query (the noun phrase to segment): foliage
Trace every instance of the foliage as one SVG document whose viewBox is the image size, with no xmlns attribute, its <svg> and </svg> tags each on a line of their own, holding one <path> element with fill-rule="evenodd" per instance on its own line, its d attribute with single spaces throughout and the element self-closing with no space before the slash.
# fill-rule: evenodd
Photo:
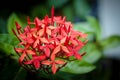
<svg viewBox="0 0 120 80">
<path fill-rule="evenodd" d="M 54 75 L 49 74 L 49 75 L 41 71 L 38 72 L 39 74 L 36 79 L 37 80 L 41 79 L 62 80 L 75 80 L 74 76 L 75 77 L 83 76 L 81 75 L 83 74 L 87 74 L 94 70 L 95 70 L 99 67 L 95 65 L 101 58 L 102 58 L 104 50 L 109 49 L 116 47 L 118 47 L 120 44 L 120 36 L 114 35 L 104 39 L 101 38 L 101 31 L 100 26 L 98 21 L 95 17 L 89 16 L 85 17 L 87 16 L 90 10 L 90 6 L 88 4 L 87 6 L 86 0 L 77 0 L 71 1 L 73 3 L 67 4 L 65 3 L 69 2 L 71 2 L 67 0 L 63 0 L 56 2 L 54 1 L 56 0 L 51 0 L 55 3 L 51 3 L 51 2 L 52 1 L 48 0 L 48 3 L 45 3 L 49 6 L 41 5 L 43 6 L 36 6 L 32 9 L 31 13 L 31 17 L 40 16 L 39 17 L 41 18 L 48 13 L 48 9 L 45 7 L 49 7 L 49 8 L 53 5 L 54 5 L 56 9 L 61 9 L 62 14 L 68 17 L 68 20 L 70 20 L 74 22 L 76 18 L 75 16 L 78 16 L 78 18 L 86 19 L 86 21 L 84 22 L 75 23 L 74 25 L 74 29 L 79 30 L 87 34 L 88 34 L 89 43 L 85 46 L 87 47 L 82 48 L 80 52 L 81 53 L 84 51 L 86 51 L 86 53 L 82 59 L 81 61 L 74 61 L 70 62 L 56 74 Z M 26 70 L 19 66 L 19 64 L 17 60 L 18 56 L 14 50 L 14 46 L 19 42 L 15 36 L 13 34 L 12 29 L 15 29 L 15 25 L 14 22 L 17 21 L 21 26 L 25 26 L 26 21 L 25 21 L 21 19 L 25 17 L 23 16 L 17 15 L 16 13 L 12 13 L 9 17 L 8 20 L 7 24 L 6 24 L 5 20 L 0 19 L 0 52 L 1 50 L 0 57 L 0 80 L 9 80 L 7 79 L 14 80 L 26 80 L 28 74 Z M 80 1 L 81 1 L 81 6 L 83 7 L 79 7 L 79 5 Z M 7 25 L 7 27 L 5 29 L 4 27 Z M 67 6 L 65 7 L 64 5 L 66 4 Z M 39 16 L 39 12 L 41 15 Z M 44 11 L 43 9 L 44 7 Z M 40 12 L 39 10 L 40 8 Z M 73 11 L 74 10 L 76 11 Z"/>
</svg>

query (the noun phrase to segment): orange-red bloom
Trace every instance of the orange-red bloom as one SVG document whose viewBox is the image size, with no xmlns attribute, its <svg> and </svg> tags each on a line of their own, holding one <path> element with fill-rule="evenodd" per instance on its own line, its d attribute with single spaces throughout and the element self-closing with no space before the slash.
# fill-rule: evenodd
<svg viewBox="0 0 120 80">
<path fill-rule="evenodd" d="M 40 69 L 45 70 L 43 71 L 48 72 L 52 71 L 53 74 L 55 74 L 57 70 L 58 71 L 61 66 L 66 64 L 67 62 L 63 60 L 58 60 L 61 58 L 63 58 L 67 60 L 72 56 L 74 56 L 75 59 L 81 59 L 82 57 L 80 53 L 79 55 L 79 50 L 85 45 L 86 39 L 85 40 L 85 42 L 80 40 L 81 38 L 86 38 L 87 35 L 79 31 L 75 31 L 71 22 L 67 22 L 65 17 L 62 18 L 61 16 L 54 16 L 54 7 L 52 7 L 51 13 L 51 17 L 45 16 L 45 18 L 41 20 L 37 17 L 35 18 L 33 22 L 31 22 L 29 17 L 27 17 L 28 24 L 23 30 L 21 27 L 17 22 L 15 22 L 17 31 L 13 30 L 14 34 L 16 35 L 20 42 L 16 48 L 15 46 L 15 50 L 20 56 L 19 60 L 22 65 L 30 65 L 34 66 L 37 70 Z M 35 27 L 33 27 L 34 24 Z M 51 69 L 51 70 L 48 69 L 52 68 Z M 31 26 L 32 25 L 32 28 Z"/>
</svg>

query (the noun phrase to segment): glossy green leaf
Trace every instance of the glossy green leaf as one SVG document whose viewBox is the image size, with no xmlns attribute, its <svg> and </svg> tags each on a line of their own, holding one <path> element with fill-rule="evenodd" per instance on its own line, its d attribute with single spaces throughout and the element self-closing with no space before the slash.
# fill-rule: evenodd
<svg viewBox="0 0 120 80">
<path fill-rule="evenodd" d="M 102 56 L 103 54 L 102 53 L 96 45 L 97 44 L 91 43 L 86 43 L 88 44 L 84 46 L 80 51 L 80 53 L 85 52 L 86 52 L 86 53 L 83 57 L 84 60 L 90 63 L 94 63 L 98 61 Z"/>
<path fill-rule="evenodd" d="M 78 60 L 69 62 L 68 63 L 65 67 L 64 66 L 61 70 L 61 71 L 75 74 L 84 74 L 89 72 L 95 69 L 95 66 L 89 63 L 82 60 L 80 61 L 81 60 Z"/>
<path fill-rule="evenodd" d="M 120 36 L 111 36 L 105 39 L 100 41 L 100 44 L 103 50 L 113 48 L 120 46 Z"/>
<path fill-rule="evenodd" d="M 89 24 L 95 33 L 97 41 L 98 40 L 102 39 L 101 38 L 101 31 L 100 26 L 98 21 L 95 17 L 89 16 L 87 18 L 88 25 Z"/>
<path fill-rule="evenodd" d="M 73 26 L 74 29 L 77 30 L 81 31 L 85 33 L 86 32 L 93 32 L 94 31 L 91 27 L 87 22 L 82 22 L 78 23 L 75 23 Z"/>
<path fill-rule="evenodd" d="M 14 46 L 19 42 L 17 38 L 11 35 L 7 34 L 0 34 L 0 50 L 7 54 L 7 55 L 14 54 L 12 55 L 17 55 L 15 51 L 14 50 Z"/>
<path fill-rule="evenodd" d="M 75 23 L 73 26 L 74 29 L 81 32 L 88 34 L 87 40 L 88 39 L 89 41 L 93 41 L 95 39 L 95 35 L 94 31 L 91 27 L 87 22 L 81 22 L 79 23 Z"/>
<path fill-rule="evenodd" d="M 1 42 L 0 43 L 0 51 L 2 51 L 8 55 L 13 54 L 13 55 L 17 55 L 14 50 L 14 47 L 12 45 Z"/>
<path fill-rule="evenodd" d="M 14 46 L 19 42 L 17 38 L 16 37 L 9 34 L 0 34 L 0 42 L 7 44 L 13 45 Z"/>
<path fill-rule="evenodd" d="M 23 24 L 19 18 L 15 13 L 12 13 L 8 19 L 8 23 L 7 26 L 8 32 L 10 35 L 14 35 L 12 31 L 12 29 L 15 29 L 16 31 L 15 21 L 18 22 L 22 27 L 23 25 L 21 24 Z"/>
</svg>

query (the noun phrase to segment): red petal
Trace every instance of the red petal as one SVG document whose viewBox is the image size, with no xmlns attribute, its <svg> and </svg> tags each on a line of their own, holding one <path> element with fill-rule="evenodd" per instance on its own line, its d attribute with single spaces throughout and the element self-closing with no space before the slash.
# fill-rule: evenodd
<svg viewBox="0 0 120 80">
<path fill-rule="evenodd" d="M 34 42 L 34 40 L 30 38 L 27 38 L 27 42 L 30 43 L 30 44 Z"/>
<path fill-rule="evenodd" d="M 61 33 L 63 36 L 67 36 L 67 34 L 64 29 L 61 29 Z"/>
<path fill-rule="evenodd" d="M 52 61 L 55 60 L 55 54 L 59 52 L 60 50 L 60 46 L 57 46 L 54 50 L 51 55 L 51 59 Z"/>
<path fill-rule="evenodd" d="M 29 61 L 24 62 L 24 64 L 32 64 L 33 60 L 29 60 Z"/>
<path fill-rule="evenodd" d="M 40 62 L 37 60 L 36 59 L 33 63 L 36 69 L 40 68 Z"/>
<path fill-rule="evenodd" d="M 58 52 L 60 51 L 60 46 L 58 46 L 54 49 L 53 54 L 59 53 Z"/>
<path fill-rule="evenodd" d="M 47 47 L 46 46 L 45 53 L 48 58 L 50 55 L 50 49 Z"/>
<path fill-rule="evenodd" d="M 39 43 L 39 39 L 38 39 L 34 42 L 33 47 L 34 49 Z"/>
<path fill-rule="evenodd" d="M 82 58 L 80 54 L 76 52 L 74 55 L 78 60 L 81 60 Z"/>
<path fill-rule="evenodd" d="M 63 51 L 67 53 L 70 53 L 68 49 L 66 48 L 68 47 L 62 46 L 61 46 Z"/>
<path fill-rule="evenodd" d="M 47 39 L 45 38 L 40 38 L 41 42 L 45 43 L 49 43 Z"/>
<path fill-rule="evenodd" d="M 67 62 L 65 62 L 61 60 L 56 60 L 55 63 L 58 64 L 62 64 L 62 65 L 66 63 Z"/>
<path fill-rule="evenodd" d="M 22 52 L 24 50 L 21 48 L 15 48 L 15 51 L 18 52 Z"/>
<path fill-rule="evenodd" d="M 51 57 L 50 57 L 52 61 L 54 61 L 56 56 L 54 55 L 56 54 L 52 54 Z"/>
<path fill-rule="evenodd" d="M 54 7 L 52 5 L 51 14 L 53 18 L 54 15 Z"/>
<path fill-rule="evenodd" d="M 76 40 L 72 39 L 70 39 L 70 40 L 73 45 L 78 45 L 78 42 Z"/>
<path fill-rule="evenodd" d="M 50 35 L 51 35 L 51 30 L 47 28 L 46 33 Z"/>
<path fill-rule="evenodd" d="M 23 39 L 26 39 L 26 35 L 24 34 L 20 34 L 19 37 Z"/>
<path fill-rule="evenodd" d="M 37 16 L 34 21 L 37 29 L 38 29 L 39 24 L 39 20 Z"/>
<path fill-rule="evenodd" d="M 79 51 L 82 47 L 83 46 L 79 45 L 75 48 L 74 49 L 75 51 Z"/>
<path fill-rule="evenodd" d="M 69 25 L 68 30 L 69 33 L 71 28 L 71 27 Z"/>
<path fill-rule="evenodd" d="M 55 63 L 53 63 L 52 66 L 52 70 L 53 74 L 55 74 L 57 70 Z"/>
<path fill-rule="evenodd" d="M 88 35 L 81 32 L 78 32 L 78 33 L 82 38 L 86 38 L 87 36 Z"/>
<path fill-rule="evenodd" d="M 42 60 L 46 59 L 46 55 L 42 54 L 44 55 L 40 55 L 37 59 L 41 61 Z"/>
<path fill-rule="evenodd" d="M 51 65 L 52 62 L 47 60 L 46 61 L 42 61 L 42 64 L 49 65 Z"/>
<path fill-rule="evenodd" d="M 22 53 L 21 57 L 19 59 L 20 63 L 23 61 L 26 55 L 25 51 L 24 53 Z"/>
<path fill-rule="evenodd" d="M 27 52 L 26 50 L 27 54 L 33 54 L 31 55 L 37 54 L 35 52 L 31 50 L 27 50 Z"/>
<path fill-rule="evenodd" d="M 17 30 L 21 29 L 20 25 L 16 22 L 15 23 Z"/>
<path fill-rule="evenodd" d="M 42 36 L 44 35 L 44 29 L 40 29 L 37 33 L 37 35 Z"/>
<path fill-rule="evenodd" d="M 65 38 L 61 39 L 60 43 L 62 44 L 65 43 L 66 39 L 66 37 L 63 37 Z"/>
<path fill-rule="evenodd" d="M 60 46 L 57 46 L 53 51 L 51 57 L 52 59 L 52 55 L 54 55 L 60 51 Z"/>
<path fill-rule="evenodd" d="M 53 26 L 50 26 L 47 28 L 52 29 L 50 30 L 57 28 Z"/>
<path fill-rule="evenodd" d="M 51 12 L 51 13 L 52 25 L 54 25 L 53 19 L 54 15 L 54 7 L 52 7 Z"/>
</svg>

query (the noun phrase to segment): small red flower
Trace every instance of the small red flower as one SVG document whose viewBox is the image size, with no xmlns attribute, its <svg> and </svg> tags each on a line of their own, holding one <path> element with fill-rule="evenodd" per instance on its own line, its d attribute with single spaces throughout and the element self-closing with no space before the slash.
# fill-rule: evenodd
<svg viewBox="0 0 120 80">
<path fill-rule="evenodd" d="M 44 54 L 39 56 L 35 55 L 31 56 L 33 57 L 32 60 L 30 60 L 23 63 L 27 64 L 33 64 L 37 70 L 38 69 L 40 68 L 40 62 L 46 59 L 46 57 Z"/>
<path fill-rule="evenodd" d="M 61 58 L 65 58 L 63 59 L 69 60 L 71 56 L 74 56 L 75 59 L 82 59 L 82 55 L 80 53 L 79 55 L 79 50 L 85 45 L 87 41 L 86 38 L 87 35 L 79 31 L 75 31 L 71 22 L 67 22 L 65 17 L 62 18 L 61 16 L 54 16 L 54 7 L 52 7 L 51 14 L 51 18 L 47 16 L 45 16 L 45 18 L 41 20 L 37 17 L 35 18 L 33 22 L 31 22 L 29 17 L 27 17 L 28 24 L 23 30 L 21 27 L 17 22 L 15 22 L 17 31 L 13 30 L 13 32 L 19 40 L 20 42 L 16 48 L 15 46 L 15 51 L 19 54 L 20 58 L 19 56 L 20 65 L 21 64 L 25 66 L 28 65 L 32 66 L 31 65 L 37 70 L 39 69 L 44 70 L 44 71 L 50 73 L 48 72 L 52 71 L 53 75 L 54 74 L 61 68 L 61 66 L 65 65 L 67 62 L 63 60 L 58 60 Z M 82 41 L 79 39 L 84 38 L 85 40 L 86 41 Z M 31 27 L 31 25 L 33 25 L 36 27 Z M 49 70 L 50 69 L 51 67 L 51 70 Z M 28 68 L 30 68 L 29 66 Z"/>
<path fill-rule="evenodd" d="M 53 74 L 55 74 L 58 68 L 57 69 L 57 65 L 64 65 L 66 63 L 64 61 L 60 60 L 53 61 L 55 60 L 51 61 L 48 60 L 44 61 L 43 60 L 42 64 L 47 65 L 51 65 L 52 66 L 52 70 Z"/>
</svg>

